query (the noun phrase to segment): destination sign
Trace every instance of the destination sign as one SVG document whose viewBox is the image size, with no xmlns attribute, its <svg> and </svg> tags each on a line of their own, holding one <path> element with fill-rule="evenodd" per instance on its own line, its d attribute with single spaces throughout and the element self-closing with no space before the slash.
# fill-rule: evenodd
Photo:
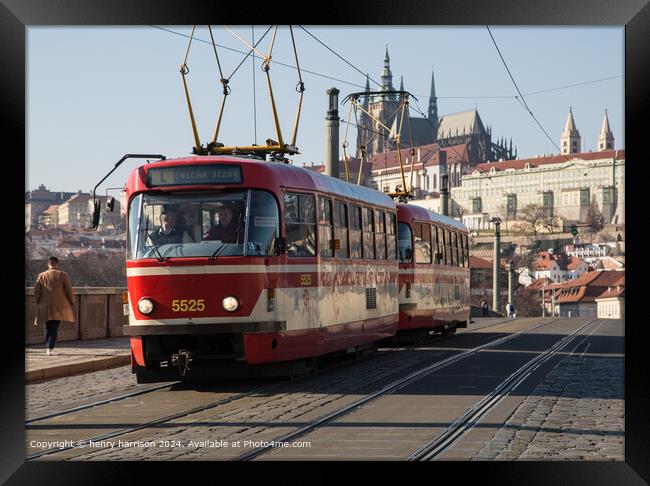
<svg viewBox="0 0 650 486">
<path fill-rule="evenodd" d="M 242 184 L 242 176 L 241 167 L 237 165 L 212 164 L 210 165 L 196 165 L 172 167 L 161 167 L 148 169 L 147 178 L 147 186 L 151 187 L 160 186 L 189 185 L 222 184 Z"/>
</svg>

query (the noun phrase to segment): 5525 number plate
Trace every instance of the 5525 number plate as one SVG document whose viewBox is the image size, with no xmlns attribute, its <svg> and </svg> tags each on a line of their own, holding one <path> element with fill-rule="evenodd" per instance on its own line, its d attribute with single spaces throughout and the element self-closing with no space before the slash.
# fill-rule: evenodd
<svg viewBox="0 0 650 486">
<path fill-rule="evenodd" d="M 205 310 L 205 299 L 174 299 L 172 301 L 171 308 L 173 312 L 189 312 L 196 311 L 200 312 Z"/>
</svg>

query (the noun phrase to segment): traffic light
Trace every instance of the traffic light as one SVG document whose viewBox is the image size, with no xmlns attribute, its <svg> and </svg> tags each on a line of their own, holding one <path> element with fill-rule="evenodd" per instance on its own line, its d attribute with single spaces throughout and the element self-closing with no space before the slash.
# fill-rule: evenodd
<svg viewBox="0 0 650 486">
<path fill-rule="evenodd" d="M 577 227 L 576 225 L 572 225 L 570 230 L 571 234 L 575 237 L 578 233 Z"/>
</svg>

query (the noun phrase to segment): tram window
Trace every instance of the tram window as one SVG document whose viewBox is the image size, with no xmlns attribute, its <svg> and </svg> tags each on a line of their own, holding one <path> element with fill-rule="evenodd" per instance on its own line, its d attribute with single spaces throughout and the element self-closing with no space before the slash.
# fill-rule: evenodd
<svg viewBox="0 0 650 486">
<path fill-rule="evenodd" d="M 431 263 L 431 237 L 429 225 L 425 223 L 414 223 L 415 263 Z"/>
<path fill-rule="evenodd" d="M 396 226 L 395 221 L 396 217 L 395 214 L 388 213 L 386 221 L 387 245 L 387 259 L 392 260 L 396 259 Z"/>
<path fill-rule="evenodd" d="M 361 207 L 352 204 L 350 207 L 350 257 L 354 259 L 362 259 L 362 226 Z"/>
<path fill-rule="evenodd" d="M 386 259 L 386 235 L 385 212 L 376 210 L 375 212 L 376 232 L 375 236 L 376 246 L 376 259 Z"/>
<path fill-rule="evenodd" d="M 448 240 L 447 230 L 440 228 L 439 231 L 439 236 L 441 236 L 441 254 L 442 252 L 441 264 L 446 265 L 448 264 L 448 257 L 447 238 Z"/>
<path fill-rule="evenodd" d="M 465 257 L 465 267 L 469 267 L 469 252 L 468 239 L 468 235 L 464 233 L 463 237 L 465 244 L 465 250 L 466 248 Z"/>
<path fill-rule="evenodd" d="M 334 230 L 335 234 L 334 237 L 339 243 L 338 248 L 335 249 L 335 256 L 338 258 L 348 258 L 349 254 L 348 247 L 348 227 L 347 206 L 345 202 L 337 201 L 335 202 L 334 223 Z"/>
<path fill-rule="evenodd" d="M 431 227 L 432 249 L 433 257 L 433 262 L 436 264 L 440 264 L 442 255 L 441 250 L 441 244 L 437 226 L 432 224 Z"/>
<path fill-rule="evenodd" d="M 253 189 L 251 196 L 250 221 L 248 232 L 246 255 L 275 255 L 275 250 L 274 245 L 276 236 L 279 236 L 279 213 L 277 204 L 275 199 L 270 193 Z"/>
<path fill-rule="evenodd" d="M 453 265 L 453 261 L 451 255 L 451 231 L 447 230 L 445 230 L 445 264 L 448 265 Z"/>
<path fill-rule="evenodd" d="M 454 266 L 458 266 L 459 262 L 458 255 L 458 245 L 457 234 L 454 230 L 451 233 L 452 239 L 451 237 L 452 255 L 452 265 Z"/>
<path fill-rule="evenodd" d="M 398 223 L 398 239 L 399 261 L 401 263 L 412 263 L 413 248 L 412 245 L 412 236 L 410 227 L 405 223 Z"/>
<path fill-rule="evenodd" d="M 142 209 L 142 194 L 139 194 L 132 199 L 130 204 L 129 213 L 128 238 L 127 259 L 130 260 L 134 259 L 137 252 L 139 232 L 138 231 L 138 225 L 140 218 L 140 213 Z"/>
<path fill-rule="evenodd" d="M 293 257 L 308 257 L 315 256 L 316 252 L 315 238 L 316 224 L 315 205 L 314 196 L 308 195 L 287 193 L 284 198 L 285 208 L 285 223 L 286 229 L 287 251 L 288 256 Z"/>
<path fill-rule="evenodd" d="M 134 198 L 129 209 L 130 238 L 129 259 L 160 259 L 184 257 L 240 256 L 245 254 L 244 242 L 247 229 L 244 218 L 251 190 L 243 191 L 216 191 L 209 193 L 177 194 L 143 194 L 141 198 Z M 220 220 L 214 217 L 220 214 Z"/>
<path fill-rule="evenodd" d="M 363 257 L 366 259 L 375 259 L 374 238 L 374 211 L 370 208 L 363 208 L 362 212 L 363 216 Z"/>
<path fill-rule="evenodd" d="M 457 234 L 458 242 L 458 253 L 459 257 L 458 262 L 458 266 L 463 267 L 465 259 L 464 255 L 465 251 L 463 244 L 463 235 L 459 233 Z"/>
<path fill-rule="evenodd" d="M 332 202 L 330 198 L 319 197 L 319 252 L 321 256 L 330 257 L 334 255 L 332 213 Z"/>
</svg>

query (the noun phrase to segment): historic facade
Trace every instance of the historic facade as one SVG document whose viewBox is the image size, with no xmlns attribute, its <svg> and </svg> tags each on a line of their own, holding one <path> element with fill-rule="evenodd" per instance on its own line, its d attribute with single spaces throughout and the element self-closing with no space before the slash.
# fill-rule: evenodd
<svg viewBox="0 0 650 486">
<path fill-rule="evenodd" d="M 585 222 L 594 201 L 606 224 L 624 224 L 625 189 L 625 150 L 605 150 L 597 152 L 577 153 L 500 162 L 479 164 L 471 172 L 463 177 L 461 187 L 452 187 L 451 196 L 457 209 L 456 215 L 462 215 L 463 222 L 471 229 L 486 229 L 491 226 L 489 222 L 493 216 L 501 217 L 502 225 L 513 229 L 524 224 L 522 220 L 527 206 L 533 205 L 552 218 L 555 231 L 569 224 Z"/>
</svg>

